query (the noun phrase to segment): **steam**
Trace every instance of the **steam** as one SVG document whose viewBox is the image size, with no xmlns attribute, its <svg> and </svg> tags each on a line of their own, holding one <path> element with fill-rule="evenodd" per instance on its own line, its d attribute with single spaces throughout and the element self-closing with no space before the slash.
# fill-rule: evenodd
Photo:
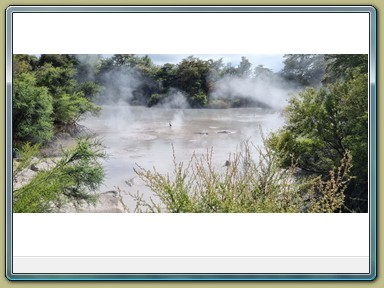
<svg viewBox="0 0 384 288">
<path fill-rule="evenodd" d="M 91 81 L 95 81 L 96 80 L 95 73 L 95 69 L 101 58 L 101 55 L 95 54 L 76 54 L 75 56 L 79 63 L 78 69 L 80 70 L 82 76 L 78 75 L 77 74 L 79 82 Z"/>
<path fill-rule="evenodd" d="M 266 76 L 255 78 L 244 78 L 228 75 L 217 81 L 214 89 L 210 96 L 211 100 L 227 100 L 236 101 L 236 99 L 241 99 L 244 101 L 248 101 L 250 105 L 275 110 L 281 110 L 288 104 L 287 102 L 289 95 L 298 91 L 298 88 L 287 82 L 274 74 L 269 75 L 271 76 Z"/>
<path fill-rule="evenodd" d="M 178 132 L 181 131 L 184 125 L 184 114 L 183 110 L 177 110 L 173 112 L 173 116 L 169 123 L 170 126 L 174 132 Z"/>
<path fill-rule="evenodd" d="M 118 69 L 114 69 L 110 71 L 104 72 L 101 77 L 102 82 L 104 87 L 104 92 L 100 94 L 97 100 L 100 104 L 106 105 L 119 104 L 125 104 L 129 103 L 136 104 L 146 104 L 141 102 L 140 97 L 142 95 L 135 95 L 135 91 L 142 85 L 144 81 L 137 71 L 132 68 L 125 67 L 121 67 Z"/>
<path fill-rule="evenodd" d="M 169 108 L 174 109 L 176 108 L 181 109 L 185 109 L 190 108 L 190 106 L 187 100 L 186 94 L 177 89 L 173 88 L 171 88 L 168 93 L 164 95 L 164 99 L 154 107 Z"/>
</svg>

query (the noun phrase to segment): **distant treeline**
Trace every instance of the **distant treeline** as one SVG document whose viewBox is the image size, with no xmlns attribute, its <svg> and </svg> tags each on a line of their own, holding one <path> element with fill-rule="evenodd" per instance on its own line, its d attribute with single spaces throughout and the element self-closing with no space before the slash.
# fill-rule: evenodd
<svg viewBox="0 0 384 288">
<path fill-rule="evenodd" d="M 180 93 L 185 99 L 189 107 L 194 108 L 214 107 L 219 108 L 250 106 L 261 106 L 259 102 L 254 100 L 250 95 L 238 94 L 234 91 L 226 90 L 224 94 L 212 96 L 223 79 L 249 79 L 257 81 L 274 80 L 278 79 L 282 81 L 286 80 L 294 85 L 307 86 L 318 86 L 325 75 L 327 59 L 322 55 L 286 55 L 283 69 L 275 73 L 270 69 L 261 65 L 254 67 L 246 57 L 241 57 L 240 65 L 234 66 L 230 63 L 224 63 L 223 59 L 213 59 L 205 60 L 192 56 L 187 57 L 176 64 L 167 63 L 163 65 L 155 65 L 149 56 L 142 56 L 127 54 L 117 54 L 105 59 L 99 55 L 81 55 L 76 59 L 81 59 L 77 66 L 78 71 L 77 78 L 79 82 L 93 81 L 104 88 L 98 99 L 101 103 L 107 103 L 123 101 L 133 105 L 144 105 L 148 107 L 170 103 L 176 108 L 179 104 L 172 101 L 176 93 Z"/>
</svg>

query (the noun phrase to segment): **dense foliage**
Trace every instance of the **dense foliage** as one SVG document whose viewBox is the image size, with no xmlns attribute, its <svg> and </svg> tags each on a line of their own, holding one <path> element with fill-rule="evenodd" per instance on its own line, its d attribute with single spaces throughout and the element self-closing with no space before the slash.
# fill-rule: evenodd
<svg viewBox="0 0 384 288">
<path fill-rule="evenodd" d="M 94 95 L 99 91 L 98 84 L 89 82 L 80 85 L 76 79 L 76 66 L 77 62 L 76 58 L 68 55 L 41 55 L 38 59 L 36 56 L 24 55 L 14 55 L 13 62 L 13 143 L 16 148 L 26 142 L 30 142 L 36 144 L 43 144 L 50 140 L 56 132 L 76 128 L 77 122 L 86 112 L 96 113 L 99 109 L 91 100 Z"/>
<path fill-rule="evenodd" d="M 105 88 L 98 99 L 99 103 L 127 103 L 131 105 L 144 105 L 150 107 L 158 105 L 176 108 L 219 108 L 240 107 L 252 105 L 258 107 L 260 103 L 253 102 L 251 95 L 239 95 L 236 91 L 227 91 L 218 99 L 212 96 L 217 87 L 229 79 L 243 79 L 254 80 L 262 74 L 262 79 L 271 78 L 277 79 L 281 76 L 267 68 L 260 66 L 253 70 L 252 65 L 246 57 L 242 57 L 239 65 L 233 67 L 231 63 L 225 64 L 222 59 L 215 60 L 211 59 L 206 60 L 193 56 L 186 57 L 176 64 L 172 63 L 166 63 L 162 65 L 155 65 L 149 57 L 129 54 L 116 54 L 111 57 L 102 59 L 87 68 L 93 73 L 89 73 L 97 83 Z M 86 75 L 84 66 L 81 66 L 82 74 Z M 184 101 L 174 101 L 174 99 L 182 97 Z"/>
<path fill-rule="evenodd" d="M 39 148 L 50 143 L 54 136 L 62 132 L 68 132 L 74 135 L 78 127 L 77 121 L 87 113 L 96 113 L 101 109 L 92 102 L 93 97 L 100 91 L 100 86 L 91 81 L 79 83 L 76 79 L 78 61 L 76 57 L 68 55 L 43 55 L 39 57 L 28 55 L 13 55 L 13 109 L 12 114 L 13 154 L 15 158 L 13 176 L 15 180 L 19 177 L 28 179 L 28 183 L 24 183 L 22 187 L 15 188 L 13 192 L 13 212 L 49 212 L 54 211 L 69 203 L 95 203 L 96 197 L 93 192 L 98 188 L 103 179 L 103 168 L 96 159 L 106 157 L 100 149 L 100 143 L 87 140 L 80 140 L 74 147 L 63 151 L 61 157 L 48 165 L 49 169 L 39 169 L 35 167 L 39 164 L 53 161 L 39 157 Z M 31 170 L 38 172 L 32 177 L 28 176 Z"/>
<path fill-rule="evenodd" d="M 22 148 L 20 162 L 16 162 L 14 166 L 13 177 L 21 177 L 25 171 L 42 163 L 45 167 L 38 170 L 36 175 L 25 185 L 13 191 L 13 212 L 33 213 L 54 212 L 60 211 L 59 209 L 68 204 L 80 205 L 86 203 L 95 203 L 97 198 L 95 192 L 97 188 L 101 185 L 104 175 L 103 169 L 98 159 L 106 157 L 99 142 L 86 139 L 80 139 L 75 147 L 63 151 L 62 157 L 51 160 L 49 164 L 44 160 L 37 158 L 39 152 L 37 145 L 25 144 Z"/>
<path fill-rule="evenodd" d="M 40 87 L 36 86 L 36 80 L 33 74 L 24 72 L 26 73 L 21 73 L 14 79 L 13 88 L 14 93 L 13 98 L 13 117 L 12 121 L 14 134 L 13 135 L 14 144 L 21 142 L 29 141 L 33 143 L 40 143 L 45 142 L 51 139 L 53 135 L 53 105 L 52 97 L 49 93 L 47 87 Z"/>
<path fill-rule="evenodd" d="M 287 80 L 295 81 L 300 84 L 304 86 L 318 86 L 324 75 L 326 67 L 326 63 L 323 54 L 288 54 L 284 56 L 284 66 L 280 74 Z"/>
<path fill-rule="evenodd" d="M 346 191 L 345 209 L 351 211 L 367 211 L 368 187 L 368 84 L 367 55 L 330 55 L 326 57 L 328 62 L 327 72 L 324 78 L 329 84 L 317 90 L 311 87 L 291 98 L 288 106 L 285 110 L 286 125 L 269 139 L 269 144 L 280 156 L 283 166 L 288 166 L 292 158 L 298 160 L 298 167 L 313 174 L 328 176 L 326 172 L 335 167 L 347 151 L 352 155 L 352 166 L 351 173 L 355 178 Z"/>
</svg>

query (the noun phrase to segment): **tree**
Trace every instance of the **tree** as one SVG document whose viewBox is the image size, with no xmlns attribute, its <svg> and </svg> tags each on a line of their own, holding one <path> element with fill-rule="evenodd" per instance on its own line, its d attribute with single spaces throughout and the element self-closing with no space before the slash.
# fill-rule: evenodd
<svg viewBox="0 0 384 288">
<path fill-rule="evenodd" d="M 264 65 L 258 65 L 254 70 L 254 78 L 260 80 L 265 80 L 270 79 L 275 76 L 275 75 L 271 69 L 264 67 Z"/>
<path fill-rule="evenodd" d="M 75 55 L 65 54 L 42 54 L 39 59 L 38 62 L 38 66 L 41 67 L 45 65 L 45 64 L 49 64 L 53 66 L 54 67 L 69 67 L 73 68 L 78 62 L 78 60 Z"/>
<path fill-rule="evenodd" d="M 209 72 L 210 70 L 209 76 L 209 80 L 212 84 L 213 83 L 219 80 L 223 77 L 223 73 L 224 65 L 223 58 L 221 58 L 217 60 L 210 59 L 208 60 L 209 64 Z"/>
<path fill-rule="evenodd" d="M 75 79 L 80 83 L 92 81 L 95 81 L 95 75 L 97 71 L 97 67 L 101 60 L 102 60 L 102 56 L 99 54 L 79 54 L 75 56 L 78 60 L 76 66 L 75 64 L 76 72 Z"/>
<path fill-rule="evenodd" d="M 83 115 L 87 112 L 96 113 L 101 109 L 92 102 L 90 100 L 94 94 L 87 94 L 88 98 L 86 98 L 83 91 L 90 93 L 95 93 L 97 88 L 91 84 L 84 84 L 79 86 L 77 81 L 74 79 L 76 71 L 71 62 L 65 61 L 64 60 L 55 65 L 63 64 L 68 66 L 60 66 L 56 67 L 52 64 L 47 62 L 36 71 L 36 85 L 47 88 L 52 98 L 53 114 L 53 121 L 56 127 L 57 128 L 62 129 L 73 128 L 82 115 Z"/>
<path fill-rule="evenodd" d="M 324 59 L 324 55 L 320 54 L 285 54 L 284 66 L 280 74 L 286 80 L 295 82 L 300 85 L 305 86 L 311 86 L 315 87 L 320 85 L 322 79 L 324 74 L 326 65 Z"/>
<path fill-rule="evenodd" d="M 42 66 L 40 66 L 36 72 L 36 85 L 42 87 L 46 87 L 51 95 L 55 98 L 59 97 L 60 94 L 65 93 L 70 93 L 74 91 L 76 87 L 77 83 L 74 77 L 75 73 L 75 69 L 72 67 L 60 67 L 62 66 L 54 67 L 51 63 L 47 63 Z"/>
<path fill-rule="evenodd" d="M 96 112 L 100 109 L 90 101 L 97 88 L 90 82 L 84 82 L 80 88 L 75 78 L 76 57 L 68 55 L 43 55 L 39 58 L 28 55 L 15 55 L 13 65 L 13 109 L 12 118 L 13 145 L 14 151 L 19 150 L 21 157 L 15 166 L 14 177 L 26 169 L 32 169 L 32 160 L 38 157 L 38 146 L 47 144 L 54 134 L 61 130 L 76 127 L 76 123 L 86 112 Z M 50 212 L 69 201 L 92 203 L 96 198 L 92 193 L 101 183 L 103 176 L 103 171 L 101 166 L 96 160 L 104 155 L 97 142 L 92 142 L 88 140 L 80 140 L 75 148 L 64 151 L 63 156 L 52 169 L 38 171 L 37 175 L 27 184 L 20 188 L 14 190 L 13 195 L 14 212 Z M 83 93 L 87 93 L 87 99 Z"/>
<path fill-rule="evenodd" d="M 322 88 L 318 90 L 309 88 L 290 99 L 289 104 L 285 111 L 286 125 L 277 133 L 273 134 L 269 141 L 269 145 L 280 154 L 284 166 L 290 165 L 292 159 L 298 159 L 298 167 L 313 173 L 325 175 L 338 164 L 347 152 L 351 152 L 352 160 L 352 166 L 351 173 L 355 178 L 346 192 L 347 196 L 347 209 L 352 209 L 356 211 L 367 211 L 366 203 L 368 187 L 368 96 L 368 82 L 367 73 L 362 74 L 360 69 L 356 69 L 353 73 L 350 73 L 344 82 L 337 82 L 326 89 Z"/>
<path fill-rule="evenodd" d="M 132 54 L 114 54 L 111 58 L 103 59 L 98 66 L 96 77 L 97 83 L 105 87 L 105 90 L 108 91 L 108 95 L 102 95 L 109 98 L 106 100 L 105 98 L 99 99 L 102 101 L 107 101 L 117 102 L 122 100 L 133 105 L 146 105 L 151 95 L 158 92 L 158 85 L 155 79 L 157 68 L 152 62 L 148 55 L 142 57 Z"/>
<path fill-rule="evenodd" d="M 362 73 L 366 73 L 368 70 L 368 54 L 328 54 L 330 55 L 325 55 L 324 59 L 327 64 L 326 71 L 325 69 L 325 74 L 322 81 L 324 84 L 334 83 L 338 80 L 344 80 L 345 76 L 354 69 L 358 69 Z"/>
<path fill-rule="evenodd" d="M 111 59 L 113 64 L 113 66 L 120 67 L 124 66 L 135 67 L 140 61 L 140 57 L 135 55 L 136 54 L 114 54 Z"/>
<path fill-rule="evenodd" d="M 203 107 L 207 105 L 208 103 L 208 97 L 204 92 L 200 91 L 200 92 L 196 94 L 191 97 L 191 102 L 193 107 Z"/>
<path fill-rule="evenodd" d="M 237 71 L 236 67 L 233 67 L 231 63 L 227 63 L 223 69 L 222 74 L 222 76 L 226 76 L 227 75 L 231 76 L 235 76 L 237 75 Z"/>
<path fill-rule="evenodd" d="M 175 87 L 176 87 L 177 83 L 176 84 L 177 75 L 176 64 L 166 63 L 158 69 L 155 77 L 159 83 L 159 88 L 162 93 L 166 93 L 170 88 Z"/>
<path fill-rule="evenodd" d="M 86 81 L 88 82 L 83 82 L 80 84 L 79 85 L 77 90 L 82 92 L 85 98 L 89 100 L 94 100 L 96 95 L 97 95 L 102 91 L 102 87 L 94 82 L 90 81 Z"/>
<path fill-rule="evenodd" d="M 210 70 L 210 62 L 191 56 L 189 56 L 181 61 L 177 66 L 176 71 L 176 88 L 177 88 L 187 93 L 189 102 L 194 108 L 194 104 L 198 103 L 199 105 L 204 103 L 200 101 L 196 102 L 191 98 L 196 95 L 203 95 L 200 93 L 208 94 L 208 78 Z"/>
<path fill-rule="evenodd" d="M 49 95 L 47 87 L 36 87 L 36 79 L 32 73 L 22 73 L 13 78 L 13 111 L 12 115 L 13 137 L 14 145 L 18 146 L 18 143 L 28 141 L 34 143 L 46 143 L 53 135 L 53 128 L 52 113 L 53 109 L 52 104 L 52 97 Z"/>
<path fill-rule="evenodd" d="M 68 55 L 42 55 L 38 58 L 30 55 L 14 55 L 13 60 L 14 69 L 13 74 L 13 133 L 14 143 L 18 145 L 23 142 L 40 143 L 40 144 L 48 142 L 55 132 L 76 128 L 78 120 L 87 112 L 96 113 L 101 109 L 90 101 L 98 91 L 99 87 L 93 82 L 86 82 L 81 85 L 75 79 L 76 71 L 75 67 L 77 60 L 74 56 Z"/>
<path fill-rule="evenodd" d="M 238 77 L 246 78 L 250 76 L 251 74 L 251 69 L 252 65 L 246 57 L 242 56 L 241 59 L 241 61 L 239 65 L 236 70 L 237 70 L 236 73 Z"/>
<path fill-rule="evenodd" d="M 22 73 L 31 72 L 35 70 L 36 70 L 38 63 L 38 59 L 37 57 L 33 55 L 19 54 L 15 54 L 13 57 L 13 67 L 12 65 L 13 71 L 13 75 L 18 75 Z"/>
</svg>

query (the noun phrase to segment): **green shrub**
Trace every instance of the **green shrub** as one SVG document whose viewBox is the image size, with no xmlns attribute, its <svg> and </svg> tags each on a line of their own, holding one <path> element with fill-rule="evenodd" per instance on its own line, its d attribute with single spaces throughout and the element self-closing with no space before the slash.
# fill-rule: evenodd
<svg viewBox="0 0 384 288">
<path fill-rule="evenodd" d="M 199 93 L 194 94 L 191 98 L 191 103 L 192 107 L 203 107 L 207 105 L 208 103 L 208 96 L 202 91 L 197 92 Z"/>
<path fill-rule="evenodd" d="M 281 158 L 283 167 L 289 166 L 291 157 L 298 159 L 298 166 L 303 169 L 314 174 L 326 175 L 328 171 L 338 166 L 345 153 L 349 152 L 352 157 L 352 165 L 351 174 L 355 177 L 346 192 L 348 209 L 363 212 L 367 212 L 368 194 L 368 74 L 355 69 L 350 71 L 343 82 L 337 81 L 326 88 L 317 89 L 309 88 L 291 97 L 285 111 L 286 124 L 269 138 L 267 143 Z"/>
<path fill-rule="evenodd" d="M 98 160 L 106 157 L 98 140 L 79 139 L 77 145 L 73 148 L 63 151 L 63 157 L 53 163 L 51 168 L 39 170 L 34 178 L 31 179 L 29 183 L 13 191 L 13 212 L 20 213 L 40 213 L 57 211 L 64 205 L 71 203 L 79 205 L 85 202 L 89 204 L 94 203 L 97 199 L 94 191 L 101 185 L 104 175 L 103 169 Z M 16 177 L 25 169 L 29 169 L 30 165 L 38 150 L 37 146 L 32 146 L 28 144 L 23 147 L 21 154 L 21 161 L 15 170 L 13 176 Z"/>
<path fill-rule="evenodd" d="M 68 94 L 65 93 L 54 99 L 55 124 L 62 126 L 70 126 L 74 124 L 87 112 L 94 114 L 96 114 L 102 109 L 83 97 L 83 92 L 74 92 L 76 93 Z"/>
<path fill-rule="evenodd" d="M 52 110 L 53 112 L 52 102 L 52 98 L 49 94 L 47 88 L 35 86 L 36 82 L 35 77 L 30 73 L 22 73 L 15 78 L 13 84 L 13 109 L 12 113 L 13 135 L 13 139 L 19 141 L 28 141 L 34 143 L 44 143 L 51 139 L 53 135 Z"/>
<path fill-rule="evenodd" d="M 309 178 L 299 174 L 295 163 L 291 163 L 290 167 L 286 169 L 281 169 L 278 156 L 269 148 L 261 148 L 252 146 L 248 143 L 244 143 L 240 152 L 233 154 L 226 167 L 224 172 L 214 167 L 212 159 L 213 153 L 212 149 L 200 157 L 194 154 L 186 165 L 182 162 L 178 163 L 174 157 L 174 170 L 171 175 L 159 173 L 155 168 L 148 170 L 138 166 L 135 172 L 154 193 L 157 198 L 151 198 L 149 202 L 144 200 L 141 194 L 131 195 L 137 204 L 136 212 L 164 212 L 227 213 L 231 212 L 248 213 L 260 212 L 264 213 L 311 212 L 333 212 L 338 211 L 343 207 L 344 199 L 344 191 L 350 180 L 348 173 L 350 168 L 350 155 L 346 154 L 340 164 L 338 171 L 330 171 L 330 180 L 324 182 L 321 177 Z M 256 152 L 256 156 L 251 151 Z"/>
</svg>

